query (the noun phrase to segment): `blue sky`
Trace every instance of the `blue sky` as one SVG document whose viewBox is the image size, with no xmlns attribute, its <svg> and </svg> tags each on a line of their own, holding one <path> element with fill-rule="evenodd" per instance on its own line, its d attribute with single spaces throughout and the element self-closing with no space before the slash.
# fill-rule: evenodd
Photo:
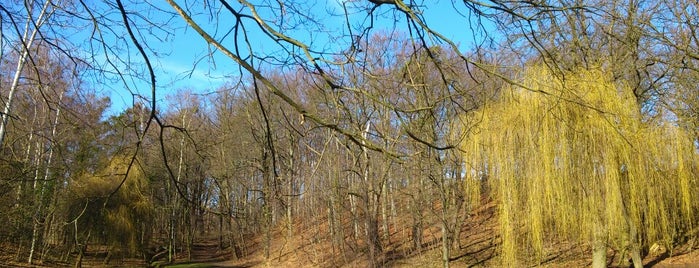
<svg viewBox="0 0 699 268">
<path fill-rule="evenodd" d="M 232 60 L 217 52 L 212 53 L 211 49 L 197 33 L 185 26 L 183 20 L 177 17 L 168 21 L 172 35 L 158 38 L 150 37 L 144 33 L 151 48 L 156 55 L 149 55 L 156 73 L 157 83 L 157 100 L 162 109 L 167 95 L 171 95 L 180 90 L 189 90 L 201 94 L 211 93 L 239 75 L 238 69 Z M 330 14 L 342 10 L 342 2 L 335 0 L 316 0 L 316 2 L 304 2 L 322 26 L 322 30 L 301 24 L 294 29 L 287 29 L 288 34 L 304 42 L 312 41 L 312 46 L 318 50 L 333 49 L 333 46 L 343 46 L 342 41 L 333 38 L 346 34 L 346 27 L 344 17 L 334 17 Z M 461 45 L 463 51 L 472 45 L 473 35 L 466 19 L 457 13 L 458 9 L 464 12 L 463 3 L 456 2 L 457 10 L 451 1 L 441 0 L 425 3 L 424 15 L 429 26 Z M 110 96 L 112 103 L 109 113 L 117 113 L 132 105 L 132 96 L 122 83 L 102 84 L 104 93 Z M 374 33 L 386 29 L 391 29 L 395 26 L 398 31 L 407 32 L 406 23 L 402 16 L 397 16 L 400 20 L 396 23 L 387 14 L 391 14 L 393 7 L 384 4 L 376 10 Z M 280 53 L 280 47 L 259 32 L 252 30 L 252 24 L 247 24 L 255 54 L 271 54 Z M 232 26 L 233 21 L 229 16 L 223 16 L 231 21 L 213 21 L 208 13 L 193 16 L 195 20 L 211 33 L 220 36 Z M 132 80 L 129 87 L 150 98 L 149 84 L 145 81 Z M 357 13 L 349 10 L 356 14 L 350 17 L 353 24 L 367 24 L 366 12 Z M 160 22 L 170 18 L 157 13 L 148 18 Z M 136 63 L 143 63 L 139 56 L 133 48 L 129 53 Z M 158 1 L 155 5 L 166 10 L 173 10 L 167 3 Z M 262 16 L 274 19 L 274 15 L 268 13 L 264 10 L 260 10 Z M 224 44 L 232 46 L 232 38 L 228 37 Z M 193 8 L 202 8 L 195 3 Z M 350 7 L 353 2 L 347 2 Z"/>
</svg>

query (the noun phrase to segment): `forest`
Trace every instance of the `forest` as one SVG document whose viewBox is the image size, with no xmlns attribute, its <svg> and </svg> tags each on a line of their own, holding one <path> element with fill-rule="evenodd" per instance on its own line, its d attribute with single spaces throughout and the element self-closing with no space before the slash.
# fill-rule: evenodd
<svg viewBox="0 0 699 268">
<path fill-rule="evenodd" d="M 11 0 L 0 3 L 0 224 L 0 266 L 19 267 L 638 267 L 677 263 L 699 266 L 699 15 L 696 1 L 593 0 L 481 1 L 364 0 L 270 1 Z M 182 54 L 188 50 L 199 51 L 173 79 L 166 73 L 168 56 Z M 200 81 L 223 81 L 210 88 Z"/>
</svg>

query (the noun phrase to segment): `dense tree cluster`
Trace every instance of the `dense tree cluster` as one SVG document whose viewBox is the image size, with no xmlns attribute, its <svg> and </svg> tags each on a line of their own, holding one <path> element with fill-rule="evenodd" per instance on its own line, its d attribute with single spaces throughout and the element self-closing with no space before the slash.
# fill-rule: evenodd
<svg viewBox="0 0 699 268">
<path fill-rule="evenodd" d="M 699 46 L 697 5 L 690 1 L 467 1 L 451 3 L 473 45 L 461 45 L 432 28 L 434 19 L 426 14 L 437 4 L 418 1 L 344 1 L 326 11 L 304 2 L 207 1 L 197 4 L 169 0 L 167 5 L 113 0 L 90 6 L 82 1 L 27 0 L 1 4 L 0 61 L 0 223 L 0 247 L 17 247 L 10 262 L 70 264 L 80 267 L 87 253 L 101 247 L 105 264 L 136 257 L 148 264 L 190 258 L 196 240 L 216 236 L 220 248 L 241 259 L 260 247 L 267 262 L 282 254 L 272 242 L 279 233 L 288 238 L 313 230 L 312 245 L 330 245 L 332 259 L 310 258 L 321 266 L 351 264 L 363 255 L 362 265 L 378 267 L 391 261 L 396 239 L 409 239 L 400 250 L 413 254 L 438 247 L 444 268 L 457 260 L 454 252 L 462 244 L 464 223 L 487 203 L 495 203 L 497 262 L 505 265 L 540 264 L 549 259 L 546 244 L 564 240 L 591 249 L 593 266 L 604 267 L 610 260 L 607 249 L 628 252 L 637 268 L 653 244 L 671 248 L 698 239 L 699 194 L 697 145 L 699 141 Z M 155 43 L 179 32 L 173 21 L 197 35 L 210 50 L 237 66 L 224 86 L 212 89 L 164 89 L 156 80 L 159 48 Z M 110 111 L 110 100 L 101 91 L 105 86 L 129 91 L 134 104 L 122 111 Z M 328 19 L 341 22 L 340 30 L 327 27 Z M 265 40 L 266 50 L 259 48 L 258 39 Z"/>
</svg>

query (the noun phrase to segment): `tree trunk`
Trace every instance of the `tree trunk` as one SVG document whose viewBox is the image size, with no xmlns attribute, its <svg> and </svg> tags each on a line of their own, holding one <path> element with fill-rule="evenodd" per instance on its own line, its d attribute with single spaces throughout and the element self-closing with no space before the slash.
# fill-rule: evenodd
<svg viewBox="0 0 699 268">
<path fill-rule="evenodd" d="M 595 241 L 593 247 L 593 256 L 592 267 L 595 268 L 606 268 L 607 266 L 607 249 L 606 244 L 602 241 Z"/>
<path fill-rule="evenodd" d="M 176 235 L 177 230 L 175 229 L 176 221 L 177 222 L 175 209 L 176 205 L 170 203 L 170 210 L 168 224 L 169 235 L 168 236 L 168 263 L 172 263 L 176 259 L 175 257 L 177 236 Z M 172 193 L 169 193 L 171 203 L 177 203 L 172 201 Z M 168 188 L 170 185 L 169 180 L 168 182 Z"/>
<path fill-rule="evenodd" d="M 31 265 L 33 261 L 33 257 L 35 250 L 35 246 L 38 239 L 39 219 L 42 208 L 41 207 L 42 201 L 43 201 L 41 197 L 44 193 L 45 181 L 39 182 L 39 167 L 43 154 L 42 150 L 42 146 L 40 146 L 40 142 L 37 141 L 36 150 L 36 154 L 34 164 L 35 166 L 32 191 L 34 195 L 34 213 L 32 217 L 32 237 L 30 243 L 30 251 L 29 256 L 27 262 Z"/>
<path fill-rule="evenodd" d="M 382 185 L 382 191 L 384 194 L 383 198 L 384 200 L 381 205 L 381 210 L 383 238 L 390 244 L 390 234 L 388 222 L 387 207 L 389 203 L 389 200 L 387 186 L 388 182 L 384 181 Z"/>
<path fill-rule="evenodd" d="M 272 236 L 273 212 L 272 175 L 272 167 L 269 167 L 269 155 L 265 147 L 262 157 L 263 186 L 262 199 L 263 204 L 262 209 L 263 213 L 262 224 L 264 235 L 264 260 L 268 263 L 270 259 L 271 244 Z"/>
<path fill-rule="evenodd" d="M 358 220 L 357 207 L 356 196 L 355 196 L 351 194 L 349 196 L 350 207 L 350 211 L 352 216 L 353 236 L 355 242 L 356 244 L 359 239 L 359 231 Z"/>
<path fill-rule="evenodd" d="M 263 209 L 264 219 L 263 217 L 264 224 L 263 222 L 264 228 L 264 259 L 268 262 L 270 258 L 271 244 L 272 233 L 271 212 L 269 207 L 270 206 L 266 204 Z M 269 200 L 265 200 L 266 203 Z"/>
<path fill-rule="evenodd" d="M 634 221 L 629 213 L 629 207 L 628 200 L 631 200 L 630 193 L 630 185 L 628 185 L 628 173 L 626 169 L 626 165 L 622 165 L 621 170 L 621 175 L 623 176 L 625 183 L 621 186 L 623 187 L 621 192 L 622 194 L 623 215 L 626 220 L 628 231 L 629 239 L 629 243 L 628 247 L 632 262 L 634 268 L 643 268 L 640 244 L 638 230 Z"/>
<path fill-rule="evenodd" d="M 289 159 L 287 175 L 287 186 L 288 188 L 286 209 L 287 231 L 287 235 L 290 240 L 293 235 L 293 229 L 292 208 L 292 204 L 294 200 L 294 186 L 293 182 L 294 178 L 294 154 L 293 145 L 295 145 L 294 141 L 293 136 L 290 135 L 290 140 L 292 141 L 289 147 Z"/>
<path fill-rule="evenodd" d="M 337 245 L 337 241 L 336 237 L 334 220 L 332 204 L 332 199 L 329 203 L 327 210 L 328 231 L 332 242 L 331 243 L 332 254 L 335 255 L 336 253 Z"/>
<path fill-rule="evenodd" d="M 446 186 L 446 182 L 444 178 L 440 177 L 441 183 L 441 194 L 442 200 L 441 222 L 442 244 L 442 262 L 444 268 L 448 268 L 450 259 L 451 233 L 449 229 L 448 223 L 449 219 L 448 215 L 449 209 L 449 197 L 448 190 Z"/>
<path fill-rule="evenodd" d="M 28 259 L 28 263 L 32 265 L 37 240 L 39 240 L 39 221 L 42 217 L 42 213 L 44 200 L 43 196 L 44 196 L 46 188 L 46 182 L 49 181 L 50 177 L 51 166 L 54 149 L 53 141 L 55 140 L 57 132 L 57 127 L 59 122 L 59 118 L 61 110 L 61 104 L 65 91 L 62 91 L 57 104 L 56 113 L 48 143 L 48 154 L 45 167 L 43 180 L 40 185 L 39 193 L 36 197 L 36 211 L 34 215 L 31 245 Z M 37 178 L 39 177 L 35 177 L 35 186 Z M 38 165 L 36 174 L 38 175 Z"/>
<path fill-rule="evenodd" d="M 75 241 L 78 251 L 78 255 L 76 259 L 76 261 L 74 265 L 75 268 L 80 268 L 82 267 L 82 263 L 83 257 L 85 253 L 87 250 L 87 245 L 89 241 L 91 234 L 91 230 L 89 230 L 87 235 L 84 241 L 84 243 L 80 243 L 78 235 L 78 228 L 77 219 L 74 221 Z"/>
<path fill-rule="evenodd" d="M 643 268 L 642 258 L 640 250 L 640 248 L 636 247 L 632 247 L 630 250 L 632 261 L 634 268 Z"/>
<path fill-rule="evenodd" d="M 171 263 L 176 260 L 177 244 L 178 237 L 177 234 L 178 231 L 176 227 L 178 221 L 177 216 L 177 212 L 180 208 L 180 203 L 178 198 L 174 198 L 177 196 L 176 189 L 177 185 L 181 180 L 183 175 L 184 157 L 184 148 L 185 136 L 183 135 L 180 139 L 178 160 L 177 173 L 174 186 L 169 179 L 167 183 L 168 191 L 168 195 L 170 203 L 170 212 L 168 224 L 169 229 L 168 246 L 168 262 Z M 181 122 L 183 127 L 187 127 L 186 113 L 183 113 Z M 191 243 L 188 243 L 188 256 L 191 251 Z"/>
<path fill-rule="evenodd" d="M 447 222 L 443 221 L 441 229 L 442 233 L 442 257 L 443 267 L 445 268 L 449 268 L 450 254 L 450 244 L 449 246 L 450 237 L 449 232 L 447 226 Z"/>
<path fill-rule="evenodd" d="M 412 199 L 413 211 L 413 220 L 412 233 L 413 241 L 415 248 L 418 252 L 422 252 L 423 236 L 423 228 L 424 230 L 423 219 L 424 219 L 422 210 L 424 206 L 424 201 L 422 193 L 422 189 L 425 189 L 424 181 L 421 176 L 415 176 L 419 178 L 417 180 L 418 188 L 417 195 Z"/>
<path fill-rule="evenodd" d="M 222 207 L 220 212 L 219 210 L 219 214 L 218 216 L 219 220 L 218 229 L 219 245 L 219 249 L 222 250 L 225 248 L 224 241 L 224 216 L 223 218 L 224 212 Z"/>
<path fill-rule="evenodd" d="M 366 238 L 369 254 L 368 256 L 370 264 L 370 267 L 380 267 L 381 265 L 379 258 L 383 250 L 380 239 L 379 240 L 378 223 L 377 218 L 371 213 L 366 214 L 367 222 L 366 220 L 367 226 Z"/>
<path fill-rule="evenodd" d="M 413 245 L 414 249 L 418 251 L 418 252 L 422 252 L 422 245 L 423 229 L 422 216 L 419 210 L 420 206 L 413 204 L 413 221 L 411 231 Z"/>
<path fill-rule="evenodd" d="M 82 266 L 83 252 L 84 251 L 80 249 L 78 253 L 78 255 L 76 261 L 74 265 L 74 268 L 81 268 Z"/>
<path fill-rule="evenodd" d="M 627 222 L 629 229 L 629 238 L 630 236 L 629 250 L 631 257 L 632 263 L 634 268 L 643 268 L 642 258 L 641 254 L 641 250 L 638 239 L 638 232 L 635 223 L 627 215 Z"/>
<path fill-rule="evenodd" d="M 21 73 L 28 57 L 30 49 L 34 41 L 39 28 L 45 21 L 45 17 L 50 1 L 46 1 L 42 7 L 35 21 L 31 16 L 31 11 L 29 12 L 30 16 L 26 21 L 24 33 L 22 39 L 26 45 L 22 50 L 22 52 L 18 60 L 14 76 L 11 84 L 6 102 L 1 116 L 2 120 L 0 122 L 0 146 L 3 145 L 10 113 L 14 94 L 19 84 L 19 80 L 21 76 Z M 35 27 L 29 35 L 29 29 L 31 25 L 35 25 Z"/>
</svg>

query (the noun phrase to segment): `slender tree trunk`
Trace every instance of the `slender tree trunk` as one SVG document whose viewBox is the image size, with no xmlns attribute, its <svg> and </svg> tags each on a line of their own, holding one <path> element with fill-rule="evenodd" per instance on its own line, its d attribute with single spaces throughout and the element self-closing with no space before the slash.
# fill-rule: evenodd
<svg viewBox="0 0 699 268">
<path fill-rule="evenodd" d="M 29 254 L 27 261 L 28 264 L 32 264 L 33 262 L 34 253 L 36 248 L 37 241 L 40 237 L 38 236 L 40 227 L 39 224 L 39 219 L 41 216 L 42 204 L 41 206 L 42 200 L 41 196 L 43 195 L 45 186 L 43 182 L 35 200 L 37 205 L 36 210 L 32 219 L 33 224 L 32 225 L 32 235 Z"/>
<path fill-rule="evenodd" d="M 450 259 L 450 250 L 449 243 L 450 237 L 448 233 L 449 233 L 447 227 L 447 223 L 443 221 L 441 228 L 442 236 L 442 257 L 443 267 L 445 268 L 449 268 L 450 264 L 449 265 Z"/>
<path fill-rule="evenodd" d="M 351 194 L 349 197 L 350 207 L 350 211 L 352 216 L 353 236 L 355 243 L 360 240 L 359 239 L 359 230 L 357 208 L 357 204 L 356 199 L 357 197 Z"/>
<path fill-rule="evenodd" d="M 603 268 L 607 267 L 607 247 L 606 240 L 607 234 L 604 228 L 601 223 L 598 223 L 595 231 L 593 244 L 592 247 L 592 268 Z"/>
<path fill-rule="evenodd" d="M 629 234 L 632 240 L 631 243 L 630 248 L 630 252 L 632 261 L 634 268 L 643 268 L 642 258 L 641 254 L 641 250 L 640 246 L 638 242 L 638 237 L 637 230 L 635 224 L 631 223 L 630 224 L 630 234 Z"/>
<path fill-rule="evenodd" d="M 628 177 L 628 173 L 624 164 L 621 168 L 621 174 L 624 179 L 623 188 L 621 192 L 622 194 L 623 215 L 626 220 L 628 231 L 629 239 L 629 243 L 628 247 L 632 262 L 634 268 L 643 268 L 640 244 L 639 241 L 639 236 L 637 227 L 634 221 L 629 214 L 629 207 L 628 200 L 632 200 L 630 196 L 630 187 Z"/>
<path fill-rule="evenodd" d="M 167 182 L 167 194 L 168 200 L 167 209 L 168 207 L 167 216 L 167 232 L 168 236 L 167 239 L 168 243 L 167 247 L 168 255 L 168 263 L 172 263 L 176 259 L 177 235 L 178 230 L 176 228 L 177 219 L 177 215 L 176 211 L 178 207 L 178 202 L 175 200 L 171 182 L 169 179 Z"/>
<path fill-rule="evenodd" d="M 448 268 L 450 260 L 450 247 L 451 233 L 449 230 L 448 221 L 449 221 L 448 217 L 449 203 L 447 189 L 445 180 L 442 177 L 441 182 L 441 194 L 442 200 L 441 222 L 442 244 L 442 260 L 444 268 Z"/>
<path fill-rule="evenodd" d="M 89 230 L 87 235 L 83 243 L 80 243 L 79 237 L 78 234 L 78 222 L 77 224 L 78 219 L 74 220 L 75 241 L 78 252 L 74 266 L 76 268 L 81 268 L 82 266 L 82 260 L 86 250 L 87 252 L 87 245 L 89 241 L 91 234 L 91 230 Z"/>
<path fill-rule="evenodd" d="M 54 230 L 54 223 L 56 220 L 56 216 L 55 211 L 57 195 L 58 191 L 55 186 L 52 197 L 47 209 L 48 213 L 44 218 L 43 241 L 41 254 L 39 258 L 40 262 L 43 262 L 45 257 L 49 250 L 52 245 L 56 243 L 55 235 Z"/>
<path fill-rule="evenodd" d="M 421 253 L 422 249 L 422 238 L 423 234 L 422 232 L 423 228 L 422 223 L 422 217 L 417 210 L 416 212 L 415 210 L 413 217 L 413 221 L 411 231 L 413 245 L 414 249 Z"/>
<path fill-rule="evenodd" d="M 37 140 L 36 150 L 36 154 L 34 164 L 35 166 L 33 182 L 34 206 L 34 213 L 32 217 L 32 237 L 30 243 L 30 253 L 27 261 L 30 265 L 33 260 L 33 256 L 35 249 L 36 242 L 38 238 L 39 220 L 41 209 L 42 198 L 41 197 L 44 193 L 45 181 L 39 182 L 39 167 L 43 153 L 39 142 Z"/>
<path fill-rule="evenodd" d="M 219 244 L 219 248 L 220 250 L 224 249 L 224 237 L 223 232 L 224 234 L 224 227 L 223 229 L 224 224 L 223 217 L 223 208 L 220 208 L 218 218 L 218 232 Z"/>
<path fill-rule="evenodd" d="M 369 174 L 371 163 L 367 148 L 362 147 L 362 157 L 364 160 L 362 179 L 365 186 L 362 197 L 364 202 L 365 220 L 365 229 L 366 241 L 369 253 L 368 255 L 369 261 L 371 267 L 377 267 L 381 266 L 379 258 L 383 251 L 380 238 L 378 220 L 380 207 L 381 196 L 377 194 L 377 190 L 374 186 L 374 181 L 370 178 Z M 362 135 L 366 139 L 371 125 L 369 120 Z"/>
<path fill-rule="evenodd" d="M 74 268 L 81 268 L 82 266 L 82 262 L 83 256 L 84 254 L 82 249 L 79 249 L 78 251 L 78 255 L 76 261 L 74 265 Z"/>
<path fill-rule="evenodd" d="M 27 140 L 27 144 L 24 157 L 23 159 L 23 163 L 28 163 L 31 159 L 35 135 L 34 136 L 36 122 L 38 117 L 38 110 L 36 104 L 33 108 L 33 113 L 32 120 L 29 126 L 29 134 Z M 15 207 L 18 208 L 26 199 L 24 191 L 26 191 L 27 185 L 28 180 L 23 180 L 19 185 L 15 201 Z"/>
<path fill-rule="evenodd" d="M 332 178 L 332 182 L 329 205 L 329 220 L 332 225 L 331 234 L 333 241 L 333 249 L 337 248 L 345 257 L 344 247 L 344 243 L 345 235 L 343 226 L 340 215 L 341 208 L 338 203 L 341 203 L 342 197 L 342 192 L 339 186 L 340 183 L 339 178 L 339 174 L 333 173 L 338 171 L 334 171 L 328 170 L 328 177 Z M 353 223 L 357 223 L 356 222 L 354 214 L 352 214 L 352 219 Z M 350 198 L 354 198 L 351 195 Z"/>
<path fill-rule="evenodd" d="M 40 187 L 39 193 L 35 200 L 37 206 L 33 222 L 32 238 L 31 242 L 30 251 L 27 263 L 32 264 L 36 244 L 39 237 L 39 220 L 42 216 L 42 212 L 44 200 L 43 196 L 45 192 L 46 182 L 49 181 L 50 177 L 51 166 L 54 146 L 54 141 L 56 137 L 57 128 L 59 120 L 61 108 L 61 103 L 65 90 L 61 92 L 57 105 L 56 112 L 51 132 L 48 143 L 48 156 L 46 162 L 46 167 L 44 173 L 44 177 Z M 37 168 L 37 175 L 38 173 L 38 166 Z"/>
<path fill-rule="evenodd" d="M 293 235 L 293 230 L 292 207 L 292 203 L 294 200 L 294 186 L 293 182 L 294 178 L 294 171 L 293 173 L 294 165 L 294 154 L 293 145 L 295 144 L 293 141 L 293 137 L 290 137 L 291 142 L 289 150 L 289 157 L 287 181 L 288 185 L 287 184 L 288 191 L 287 195 L 288 195 L 286 207 L 287 229 L 287 235 L 290 239 Z"/>
<path fill-rule="evenodd" d="M 389 192 L 386 194 L 389 196 L 390 208 L 390 216 L 391 222 L 393 226 L 397 226 L 396 223 L 397 213 L 396 209 L 395 192 L 395 182 L 393 183 L 389 183 Z"/>
<path fill-rule="evenodd" d="M 381 205 L 382 229 L 383 233 L 383 238 L 390 243 L 389 238 L 390 240 L 390 234 L 388 222 L 387 208 L 389 204 L 389 202 L 387 186 L 388 182 L 386 180 L 382 185 L 382 193 L 384 193 L 383 197 L 384 201 Z"/>
<path fill-rule="evenodd" d="M 629 239 L 628 249 L 631 256 L 632 264 L 634 268 L 643 268 L 640 243 L 639 242 L 639 236 L 638 231 L 636 225 L 633 221 L 628 214 L 627 208 L 625 203 L 624 205 L 624 215 L 626 219 L 627 223 Z"/>
<path fill-rule="evenodd" d="M 268 261 L 270 260 L 271 242 L 272 235 L 271 230 L 272 229 L 270 205 L 266 204 L 263 207 L 263 215 L 264 241 L 264 258 L 267 262 Z M 266 203 L 269 200 L 265 200 Z"/>
<path fill-rule="evenodd" d="M 272 171 L 269 166 L 269 155 L 266 147 L 265 147 L 262 158 L 263 163 L 262 173 L 263 171 L 263 191 L 262 195 L 263 205 L 262 209 L 263 211 L 263 217 L 262 221 L 264 236 L 264 257 L 267 262 L 270 260 L 271 243 L 272 235 L 272 229 L 273 219 L 272 214 L 274 213 L 272 209 L 272 186 Z"/>
<path fill-rule="evenodd" d="M 369 218 L 367 222 L 368 224 L 367 241 L 369 245 L 370 259 L 371 263 L 371 267 L 380 267 L 381 265 L 379 258 L 383 251 L 381 243 L 378 232 L 378 223 L 375 217 L 367 217 Z"/>
<path fill-rule="evenodd" d="M 170 198 L 170 203 L 168 206 L 170 207 L 168 223 L 168 229 L 169 233 L 168 238 L 168 262 L 171 263 L 175 260 L 176 244 L 177 239 L 176 232 L 177 232 L 175 228 L 176 222 L 177 221 L 176 216 L 176 210 L 175 212 L 176 207 L 175 203 L 173 199 L 170 187 L 170 182 L 168 182 L 168 194 Z"/>
<path fill-rule="evenodd" d="M 22 39 L 27 46 L 22 48 L 21 52 L 9 91 L 7 99 L 1 116 L 2 120 L 0 122 L 0 146 L 4 145 L 4 140 L 8 122 L 12 108 L 13 98 L 19 84 L 19 80 L 21 76 L 21 73 L 28 57 L 30 48 L 31 48 L 40 27 L 45 20 L 46 13 L 51 1 L 45 1 L 36 20 L 31 18 L 32 10 L 28 10 L 28 18 L 25 25 L 24 33 Z M 35 22 L 36 26 L 31 31 L 31 35 L 29 32 L 30 27 L 34 24 L 31 22 Z M 34 4 L 30 3 L 30 8 Z"/>
<path fill-rule="evenodd" d="M 412 210 L 413 217 L 412 236 L 414 247 L 418 252 L 422 252 L 423 236 L 423 215 L 422 210 L 424 206 L 423 197 L 421 191 L 426 188 L 422 176 L 416 176 L 418 181 L 417 194 L 411 199 L 413 207 Z M 413 184 L 415 180 L 411 180 L 411 184 Z"/>
<path fill-rule="evenodd" d="M 170 212 L 168 224 L 169 233 L 168 242 L 168 262 L 171 263 L 176 260 L 177 244 L 178 237 L 177 234 L 178 230 L 177 225 L 177 212 L 180 208 L 180 203 L 175 196 L 177 195 L 175 187 L 169 180 L 167 184 L 168 190 Z M 177 174 L 175 179 L 175 183 L 179 183 L 182 178 L 182 171 L 184 164 L 184 148 L 185 138 L 183 134 L 180 140 L 180 144 L 178 160 Z M 187 128 L 186 113 L 182 113 L 182 127 Z M 191 243 L 188 243 L 188 256 L 191 252 Z M 186 241 L 191 241 L 188 237 Z"/>
<path fill-rule="evenodd" d="M 187 260 L 192 260 L 192 250 L 194 241 L 195 233 L 194 227 L 196 223 L 195 224 L 194 213 L 194 209 L 189 206 L 184 214 L 186 215 L 187 219 L 182 221 L 188 224 L 186 231 Z"/>
<path fill-rule="evenodd" d="M 447 181 L 446 174 L 442 174 L 444 171 L 444 166 L 439 156 L 435 156 L 435 165 L 430 168 L 430 177 L 438 184 L 442 206 L 440 215 L 442 240 L 441 242 L 442 252 L 442 257 L 441 257 L 444 268 L 448 268 L 450 265 L 450 253 L 452 236 L 449 224 L 449 214 L 451 207 L 450 188 Z M 438 174 L 434 174 L 435 170 Z"/>
</svg>

